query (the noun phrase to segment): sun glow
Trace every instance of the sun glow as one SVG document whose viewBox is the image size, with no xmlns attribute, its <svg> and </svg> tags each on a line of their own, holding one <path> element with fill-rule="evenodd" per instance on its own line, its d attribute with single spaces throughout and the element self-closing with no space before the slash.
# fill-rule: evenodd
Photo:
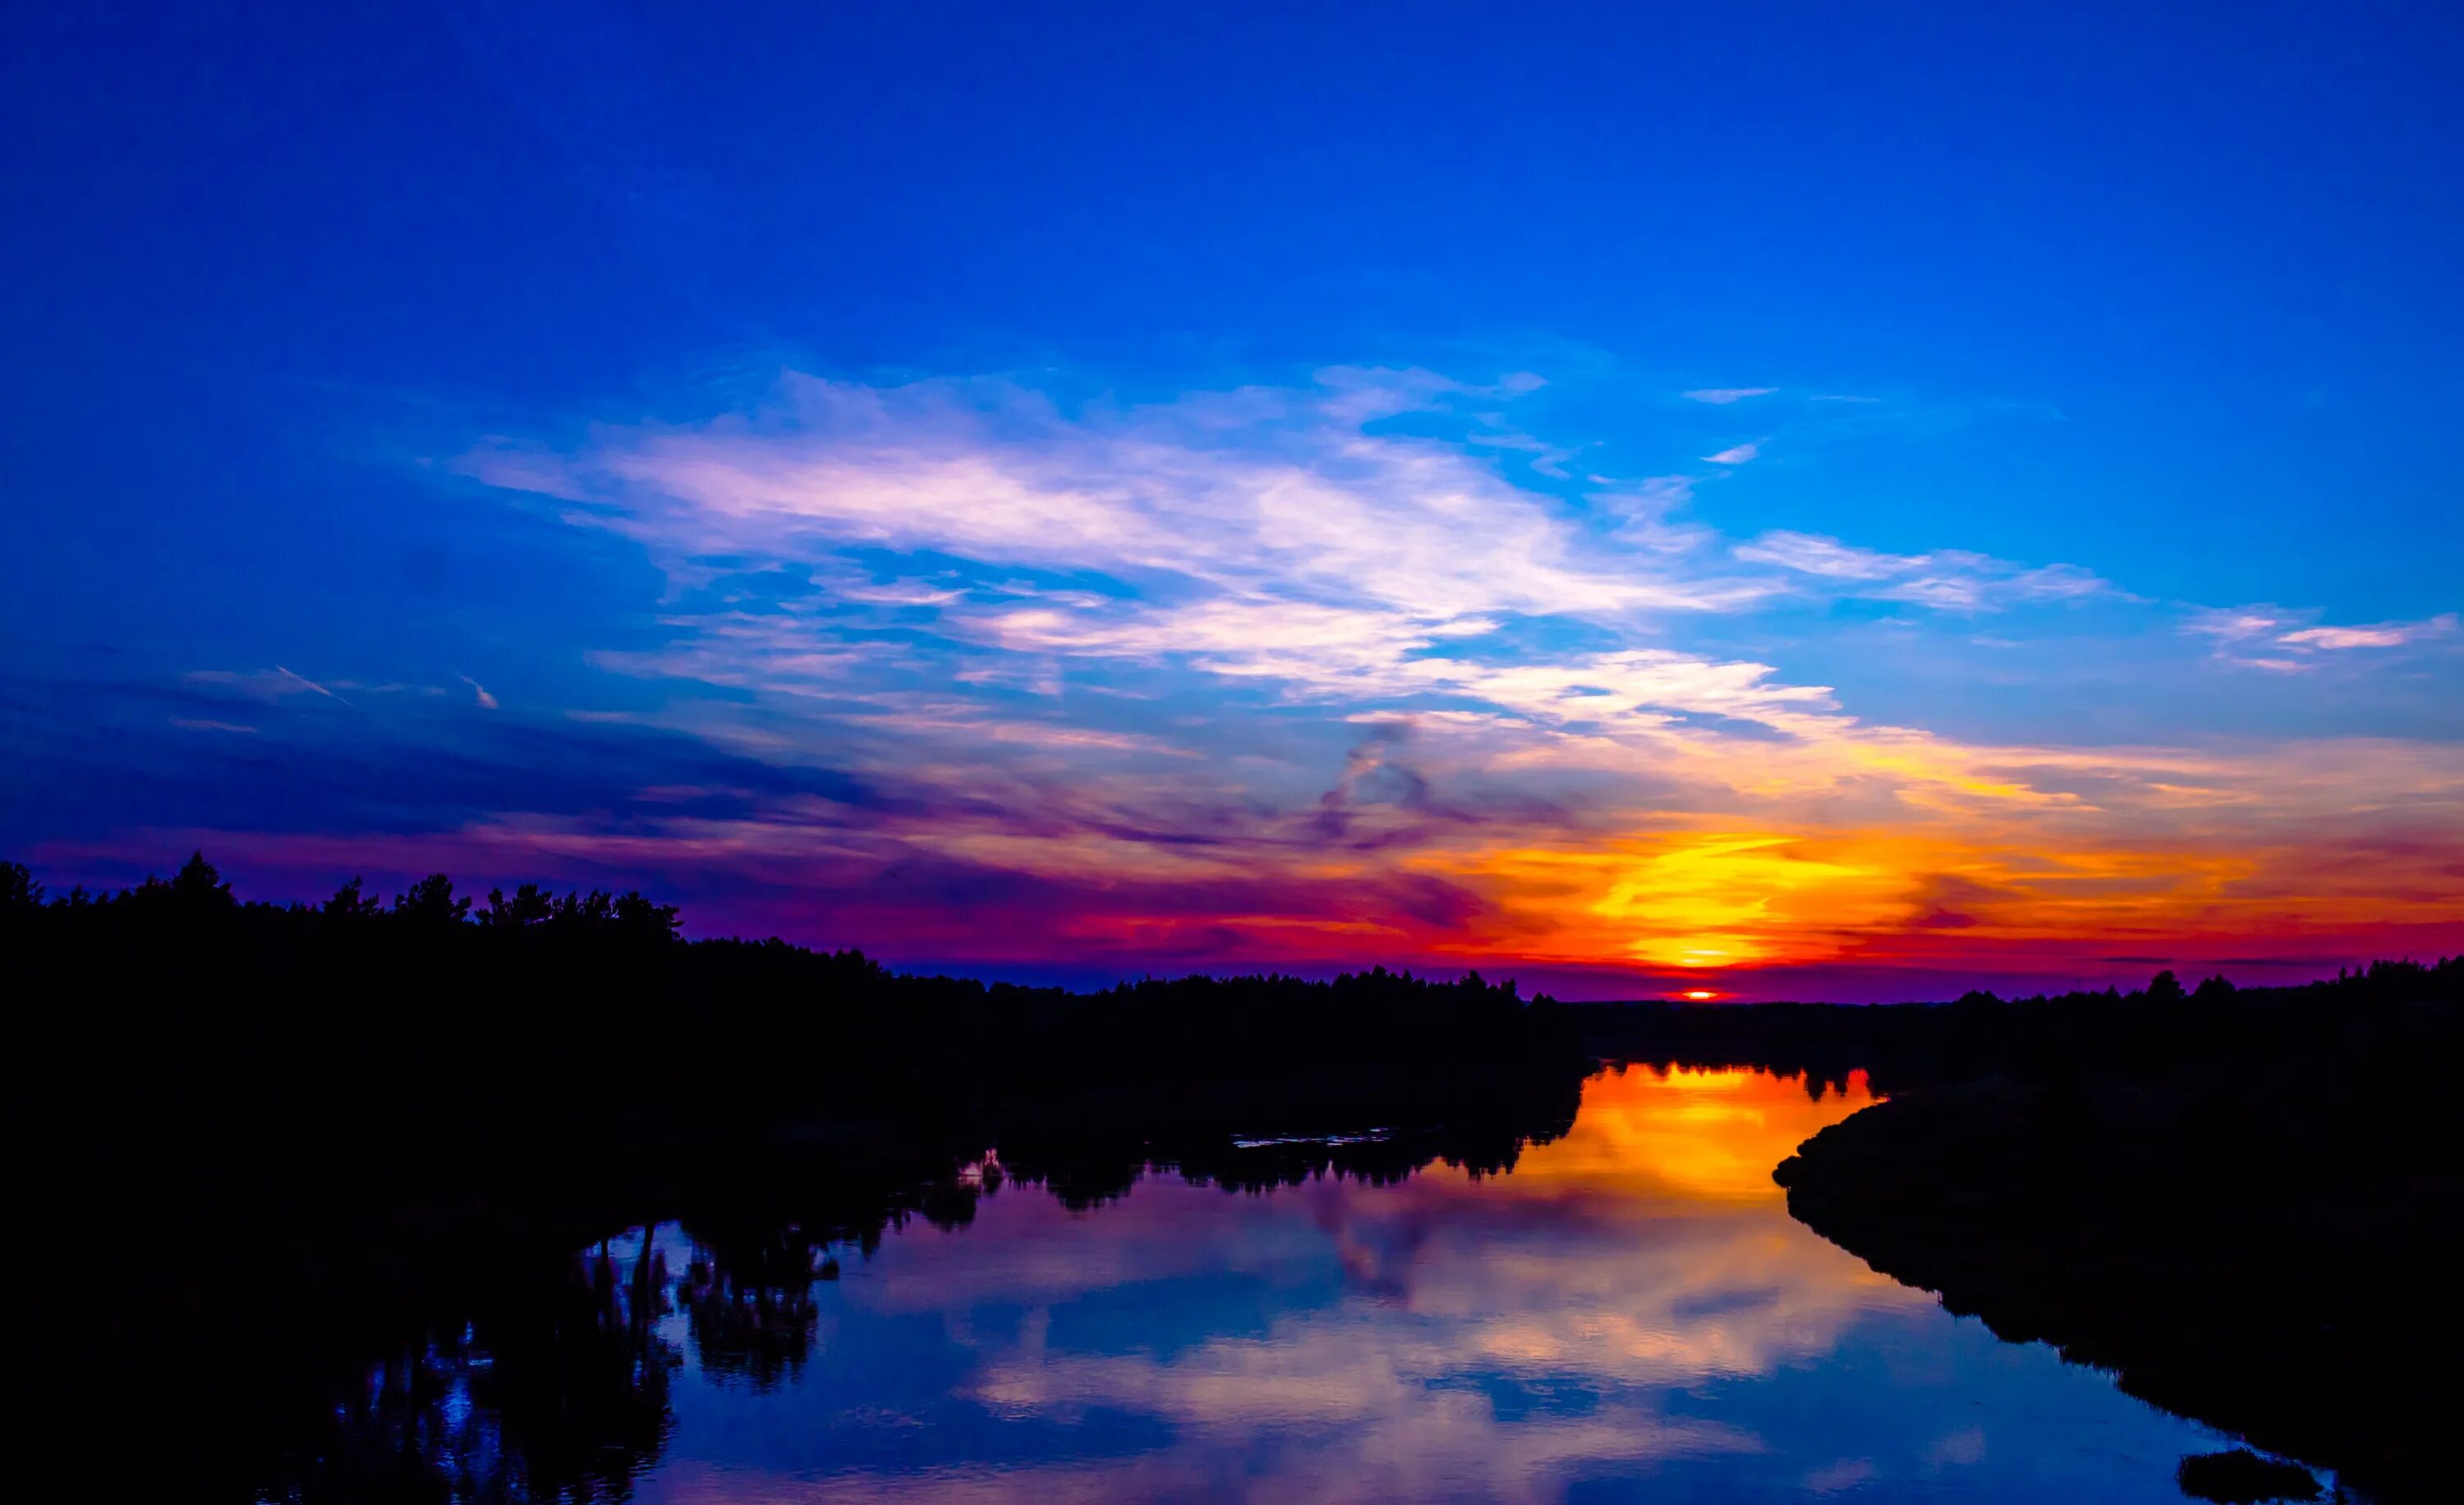
<svg viewBox="0 0 2464 1505">
<path fill-rule="evenodd" d="M 1809 960 L 1837 953 L 1840 933 L 1895 925 L 1912 912 L 1917 876 L 1935 864 L 1905 841 L 1888 836 L 1804 835 L 1776 832 L 1680 832 L 1617 842 L 1589 850 L 1521 849 L 1482 853 L 1453 868 L 1450 875 L 1475 879 L 1499 907 L 1525 922 L 1516 928 L 1551 936 L 1553 949 L 1571 960 L 1704 971 Z"/>
</svg>

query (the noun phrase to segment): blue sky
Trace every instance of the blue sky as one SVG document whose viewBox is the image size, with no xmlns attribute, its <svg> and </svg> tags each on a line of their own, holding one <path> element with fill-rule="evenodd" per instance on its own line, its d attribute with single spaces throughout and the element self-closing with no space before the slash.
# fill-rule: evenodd
<svg viewBox="0 0 2464 1505">
<path fill-rule="evenodd" d="M 2020 830 L 1970 812 L 1959 850 L 1892 854 L 1901 906 L 1846 899 L 1829 959 L 1908 965 L 1904 927 L 1939 912 L 1945 880 L 2007 888 L 2035 856 L 2125 847 L 2154 817 L 2042 771 L 2064 759 L 2184 759 L 2283 830 L 2268 854 L 2445 832 L 2457 818 L 2457 349 L 2464 346 L 2454 158 L 2464 23 L 2433 8 L 1994 8 L 1850 13 L 1832 8 L 755 8 L 550 7 L 76 8 L 0 21 L 0 107 L 14 160 L 0 188 L 0 303 L 11 335 L 0 619 L 17 769 L 0 839 L 68 876 L 111 880 L 200 832 L 276 888 L 330 881 L 323 867 L 497 863 L 474 878 L 621 875 L 811 939 L 861 942 L 797 896 L 947 862 L 868 925 L 895 938 L 916 911 L 1050 890 L 1053 823 L 1132 844 L 1084 862 L 1111 874 L 1221 833 L 1227 808 L 1307 824 L 1331 798 L 1521 833 L 1482 851 L 1394 833 L 1353 876 L 1399 895 L 1311 942 L 1329 954 L 1656 965 L 1655 920 L 1577 883 L 1583 938 L 1556 939 L 1496 887 L 1505 851 L 1683 857 L 1649 842 L 1756 832 L 1799 844 L 1783 888 L 1943 813 L 1919 791 L 1905 822 L 1859 804 L 1874 768 L 1655 803 L 1651 728 L 1599 726 L 1493 676 L 1360 680 L 1407 660 L 1557 665 L 1585 695 L 1616 653 L 1751 668 L 1831 722 L 1776 726 L 1736 696 L 1648 700 L 1703 753 L 1903 728 L 1999 784 L 2096 808 L 2108 824 Z M 2165 820 L 2156 844 L 2207 885 L 2159 905 L 2178 930 L 2308 958 L 2430 938 L 2404 917 L 2464 883 L 2428 859 L 2384 893 L 2250 896 L 2215 867 L 2233 832 Z M 1248 853 L 1198 886 L 1071 891 L 1101 968 L 1292 948 L 1243 925 L 1296 859 Z M 1411 561 L 1472 560 L 1355 591 L 1309 561 L 1375 569 L 1383 552 L 1306 554 L 1257 520 L 1216 534 L 1266 466 L 1329 479 Z M 1073 804 L 1118 774 L 1098 760 L 903 788 L 958 719 L 1125 755 L 1148 738 L 1150 804 L 1092 817 Z M 748 863 L 819 781 L 865 861 L 829 879 Z M 1230 663 L 1212 632 L 1242 604 L 1386 657 Z M 872 851 L 891 810 L 984 808 L 1001 830 Z M 732 858 L 643 790 L 731 789 Z M 1045 536 L 1031 522 L 1100 470 L 1110 521 Z M 1472 753 L 1437 745 L 1473 715 L 1505 719 L 1539 741 Z M 1029 945 L 973 959 L 926 923 L 912 959 L 1026 966 Z M 853 490 L 785 503 L 744 478 L 788 474 Z M 2322 803 L 2311 768 L 2356 768 L 2366 805 Z M 939 713 L 880 707 L 931 682 L 967 687 Z M 2061 964 L 2104 951 L 2117 918 L 2100 911 Z M 1069 617 L 1018 626 L 1022 582 Z M 2041 926 L 1991 965 L 2040 966 Z M 2322 904 L 2338 934 L 2285 941 Z"/>
</svg>

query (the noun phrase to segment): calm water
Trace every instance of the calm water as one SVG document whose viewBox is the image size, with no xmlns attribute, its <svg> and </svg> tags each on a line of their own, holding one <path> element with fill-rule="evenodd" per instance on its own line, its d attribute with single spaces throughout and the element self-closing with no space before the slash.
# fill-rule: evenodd
<svg viewBox="0 0 2464 1505">
<path fill-rule="evenodd" d="M 1869 1101 L 1859 1088 L 1813 1101 L 1803 1082 L 1747 1071 L 1658 1076 L 1639 1069 L 1593 1079 L 1571 1135 L 1526 1151 L 1512 1173 L 1482 1178 L 1441 1164 L 1388 1186 L 1331 1178 L 1264 1193 L 1235 1193 L 1150 1172 L 1117 1202 L 1073 1212 L 1044 1188 L 1012 1184 L 981 1201 L 967 1228 L 909 1222 L 869 1255 L 843 1248 L 836 1279 L 773 1281 L 759 1298 L 716 1299 L 710 1263 L 673 1224 L 610 1245 L 606 1264 L 627 1286 L 635 1359 L 615 1404 L 635 1410 L 601 1449 L 599 1492 L 655 1501 L 1250 1498 L 2174 1500 L 2177 1459 L 2222 1445 L 2208 1429 L 2151 1409 L 2040 1347 L 2006 1345 L 1792 1222 L 1769 1170 L 1802 1139 Z M 488 1394 L 488 1356 L 469 1353 L 428 1424 L 480 1474 L 511 1446 L 471 1426 Z"/>
</svg>

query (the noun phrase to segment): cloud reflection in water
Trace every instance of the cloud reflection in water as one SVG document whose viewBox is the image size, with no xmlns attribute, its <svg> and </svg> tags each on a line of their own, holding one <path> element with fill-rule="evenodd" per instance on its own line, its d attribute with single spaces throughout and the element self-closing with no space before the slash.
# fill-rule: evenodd
<svg viewBox="0 0 2464 1505">
<path fill-rule="evenodd" d="M 1152 1172 L 1120 1203 L 1080 1213 L 1029 1187 L 989 1199 L 966 1229 L 907 1228 L 825 1293 L 816 1352 L 796 1383 L 759 1395 L 692 1376 L 676 1386 L 674 1444 L 639 1486 L 644 1499 L 686 1501 L 898 1499 L 1809 1497 L 2172 1498 L 2171 1464 L 2208 1434 L 2118 1394 L 2103 1378 L 1960 1322 L 1792 1222 L 1768 1170 L 1804 1138 L 1871 1100 L 1860 1078 L 1816 1099 L 1801 1080 L 1746 1072 L 1655 1073 L 1639 1068 L 1593 1079 L 1573 1133 L 1527 1152 L 1512 1174 L 1478 1179 L 1442 1165 L 1387 1188 L 1331 1179 L 1264 1195 L 1232 1193 Z"/>
</svg>

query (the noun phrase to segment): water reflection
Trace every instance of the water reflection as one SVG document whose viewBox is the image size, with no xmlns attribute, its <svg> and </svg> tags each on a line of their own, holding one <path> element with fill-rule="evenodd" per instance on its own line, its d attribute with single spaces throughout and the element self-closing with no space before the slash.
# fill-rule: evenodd
<svg viewBox="0 0 2464 1505">
<path fill-rule="evenodd" d="M 1347 1145 L 1260 1143 L 1197 1172 L 1093 1157 L 984 1159 L 917 1197 L 880 1230 L 671 1222 L 587 1252 L 555 1300 L 518 1320 L 505 1313 L 385 1371 L 361 1404 L 392 1463 L 436 1498 L 572 1497 L 680 1501 L 1025 1498 L 1491 1499 L 1906 1497 L 2174 1499 L 2173 1462 L 2212 1440 L 2038 1349 L 2004 1346 L 1791 1221 L 1769 1171 L 1804 1138 L 1870 1101 L 1860 1078 L 1835 1090 L 1757 1073 L 1630 1071 L 1593 1077 L 1569 1130 L 1515 1152 L 1426 1164 L 1432 1146 L 1387 1135 Z"/>
<path fill-rule="evenodd" d="M 608 1245 L 575 1259 L 561 1280 L 504 1295 L 462 1327 L 371 1363 L 338 1411 L 339 1443 L 295 1463 L 274 1497 L 309 1500 L 489 1501 L 627 1499 L 632 1479 L 659 1457 L 672 1431 L 671 1384 L 686 1358 L 662 1325 L 675 1306 L 666 1249 L 656 1240 L 636 1240 L 621 1254 Z"/>
</svg>

